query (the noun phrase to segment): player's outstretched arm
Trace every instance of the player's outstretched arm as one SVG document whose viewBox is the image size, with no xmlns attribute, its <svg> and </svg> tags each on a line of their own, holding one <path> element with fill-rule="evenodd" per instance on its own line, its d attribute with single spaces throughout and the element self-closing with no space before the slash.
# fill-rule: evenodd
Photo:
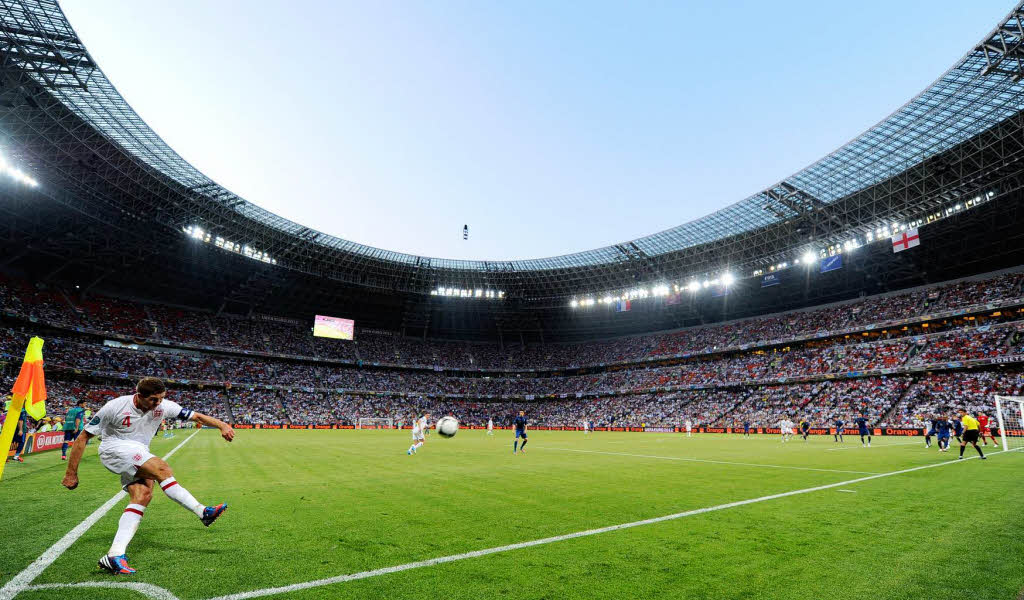
<svg viewBox="0 0 1024 600">
<path fill-rule="evenodd" d="M 77 472 L 79 464 L 84 453 L 88 440 L 95 436 L 83 430 L 78 436 L 74 442 L 68 462 L 65 475 L 62 481 L 62 485 L 71 490 L 75 489 L 79 484 Z"/>
<path fill-rule="evenodd" d="M 194 412 L 192 416 L 192 420 L 204 426 L 219 429 L 222 436 L 226 441 L 231 442 L 234 437 L 234 432 L 232 427 L 222 421 L 211 416 L 196 412 Z"/>
</svg>

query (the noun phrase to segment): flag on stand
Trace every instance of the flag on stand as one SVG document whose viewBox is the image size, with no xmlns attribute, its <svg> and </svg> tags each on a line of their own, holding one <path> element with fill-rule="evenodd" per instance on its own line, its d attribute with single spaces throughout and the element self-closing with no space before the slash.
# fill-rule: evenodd
<svg viewBox="0 0 1024 600">
<path fill-rule="evenodd" d="M 0 479 L 2 476 L 5 462 L 17 427 L 18 417 L 23 407 L 30 418 L 38 421 L 46 415 L 45 401 L 46 395 L 42 353 L 43 339 L 33 336 L 30 341 L 18 376 L 12 389 L 12 399 L 9 406 L 8 414 L 0 434 L 0 449 L 3 453 L 3 459 L 0 463 Z"/>
<path fill-rule="evenodd" d="M 920 245 L 920 238 L 917 227 L 901 233 L 892 237 L 893 252 L 896 253 Z"/>
<path fill-rule="evenodd" d="M 631 310 L 631 300 L 620 300 L 622 299 L 616 301 L 616 312 L 625 312 Z"/>
<path fill-rule="evenodd" d="M 761 286 L 762 288 L 769 287 L 781 284 L 781 279 L 779 274 L 773 273 L 771 274 L 767 274 L 762 277 Z"/>
</svg>

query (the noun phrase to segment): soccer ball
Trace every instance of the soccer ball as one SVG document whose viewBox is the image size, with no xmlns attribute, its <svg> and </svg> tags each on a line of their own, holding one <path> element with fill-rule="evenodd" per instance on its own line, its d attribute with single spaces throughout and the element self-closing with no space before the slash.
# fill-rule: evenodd
<svg viewBox="0 0 1024 600">
<path fill-rule="evenodd" d="M 442 437 L 449 438 L 453 437 L 457 433 L 459 424 L 457 420 L 451 416 L 445 416 L 438 420 L 436 424 L 436 430 Z"/>
</svg>

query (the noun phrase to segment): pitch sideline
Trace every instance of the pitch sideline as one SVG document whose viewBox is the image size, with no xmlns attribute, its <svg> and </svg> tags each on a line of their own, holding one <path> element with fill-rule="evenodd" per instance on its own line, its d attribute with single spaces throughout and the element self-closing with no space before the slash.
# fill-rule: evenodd
<svg viewBox="0 0 1024 600">
<path fill-rule="evenodd" d="M 9 600 L 25 589 L 47 568 L 54 562 L 89 529 L 127 495 L 126 491 L 121 490 L 49 548 L 25 569 L 16 575 L 0 589 L 0 600 Z M 198 429 L 163 457 L 168 459 L 202 430 Z"/>
</svg>

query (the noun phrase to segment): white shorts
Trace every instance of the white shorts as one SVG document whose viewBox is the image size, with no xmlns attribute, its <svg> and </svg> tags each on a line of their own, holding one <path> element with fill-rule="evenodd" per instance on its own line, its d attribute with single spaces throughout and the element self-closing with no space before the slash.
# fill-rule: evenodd
<svg viewBox="0 0 1024 600">
<path fill-rule="evenodd" d="M 422 432 L 413 430 L 412 435 L 412 440 L 415 441 L 420 441 L 424 440 L 424 436 Z"/>
<path fill-rule="evenodd" d="M 118 440 L 104 440 L 99 446 L 99 455 L 102 465 L 113 473 L 120 475 L 122 488 L 140 479 L 136 476 L 137 468 L 154 456 L 145 445 L 134 441 Z"/>
<path fill-rule="evenodd" d="M 790 428 L 784 428 L 781 430 L 782 434 L 793 434 L 793 430 Z"/>
</svg>

